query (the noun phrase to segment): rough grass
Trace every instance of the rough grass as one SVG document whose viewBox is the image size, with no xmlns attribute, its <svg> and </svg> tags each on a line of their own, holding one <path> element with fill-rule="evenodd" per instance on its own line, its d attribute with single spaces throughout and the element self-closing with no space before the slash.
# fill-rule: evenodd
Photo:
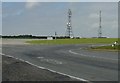
<svg viewBox="0 0 120 83">
<path fill-rule="evenodd" d="M 92 49 L 96 49 L 101 50 L 99 49 L 104 50 L 120 50 L 120 45 L 118 45 L 114 47 L 113 48 L 110 44 L 109 46 L 104 46 L 96 47 L 92 47 Z"/>
<path fill-rule="evenodd" d="M 57 45 L 62 44 L 111 44 L 115 42 L 115 41 L 119 41 L 118 40 L 117 38 L 82 38 L 80 39 L 64 39 L 50 40 L 38 40 L 26 41 L 26 43 L 35 44 L 41 44 L 45 45 L 43 44 L 48 45 L 53 45 L 56 44 L 54 45 L 59 44 Z"/>
</svg>

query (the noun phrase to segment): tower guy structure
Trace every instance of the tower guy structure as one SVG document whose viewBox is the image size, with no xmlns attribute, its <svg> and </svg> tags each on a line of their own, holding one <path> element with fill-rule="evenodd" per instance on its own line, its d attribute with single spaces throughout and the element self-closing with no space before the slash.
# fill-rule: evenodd
<svg viewBox="0 0 120 83">
<path fill-rule="evenodd" d="M 98 38 L 101 38 L 102 36 L 102 31 L 101 18 L 102 18 L 101 15 L 101 11 L 100 9 L 99 16 L 99 25 L 98 34 Z"/>
<path fill-rule="evenodd" d="M 73 38 L 74 34 L 73 36 L 72 26 L 72 22 L 71 18 L 72 16 L 72 12 L 69 8 L 68 10 L 68 19 L 66 32 L 66 36 L 72 38 Z"/>
</svg>

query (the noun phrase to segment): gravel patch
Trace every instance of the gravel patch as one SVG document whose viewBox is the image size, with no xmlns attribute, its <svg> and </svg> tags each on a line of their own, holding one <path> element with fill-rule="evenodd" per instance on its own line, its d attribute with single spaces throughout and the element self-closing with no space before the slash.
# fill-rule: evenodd
<svg viewBox="0 0 120 83">
<path fill-rule="evenodd" d="M 36 40 L 41 40 L 39 39 L 1 39 L 0 41 L 0 45 L 1 44 L 5 45 L 3 44 L 11 45 L 19 45 L 30 44 L 25 42 L 27 41 Z"/>
</svg>

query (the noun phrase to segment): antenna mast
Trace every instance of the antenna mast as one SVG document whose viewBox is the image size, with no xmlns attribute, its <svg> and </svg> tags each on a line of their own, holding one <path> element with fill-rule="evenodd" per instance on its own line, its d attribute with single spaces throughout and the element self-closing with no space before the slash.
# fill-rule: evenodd
<svg viewBox="0 0 120 83">
<path fill-rule="evenodd" d="M 99 14 L 100 12 L 99 17 L 99 27 L 98 34 L 98 38 L 101 38 L 102 36 L 102 31 L 101 20 L 102 22 L 101 17 L 102 19 L 101 14 L 101 9 L 100 11 Z"/>
<path fill-rule="evenodd" d="M 67 25 L 66 36 L 72 38 L 73 38 L 73 37 L 72 24 L 71 20 L 72 14 L 71 10 L 69 8 L 68 11 L 68 20 Z"/>
</svg>

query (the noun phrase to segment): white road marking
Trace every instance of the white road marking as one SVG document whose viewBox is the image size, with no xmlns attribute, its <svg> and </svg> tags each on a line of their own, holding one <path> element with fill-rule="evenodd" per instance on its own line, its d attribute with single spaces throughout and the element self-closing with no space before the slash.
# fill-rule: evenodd
<svg viewBox="0 0 120 83">
<path fill-rule="evenodd" d="M 79 54 L 70 50 L 68 51 L 73 54 Z"/>
<path fill-rule="evenodd" d="M 63 64 L 63 62 L 53 59 L 49 59 L 42 57 L 36 57 L 38 58 L 42 61 L 45 61 L 49 63 L 55 64 L 59 64 L 59 65 Z"/>
<path fill-rule="evenodd" d="M 42 59 L 45 57 L 38 57 L 36 58 Z"/>
<path fill-rule="evenodd" d="M 36 65 L 28 61 L 26 61 L 22 59 L 17 58 L 12 56 L 1 53 L 0 54 L 1 55 L 13 58 L 19 60 L 23 62 L 25 62 L 33 66 L 41 69 L 45 69 L 52 72 L 57 73 L 62 75 L 67 76 L 74 79 L 78 79 L 77 80 L 89 82 L 88 80 L 81 78 L 73 76 L 63 73 L 52 70 L 41 66 Z"/>
<path fill-rule="evenodd" d="M 71 53 L 77 55 L 90 57 L 95 58 L 105 59 L 112 60 L 116 60 L 117 61 L 119 59 L 113 59 L 100 57 L 94 56 L 89 56 L 82 54 L 76 53 L 78 52 L 74 52 L 71 50 L 68 51 Z"/>
</svg>

